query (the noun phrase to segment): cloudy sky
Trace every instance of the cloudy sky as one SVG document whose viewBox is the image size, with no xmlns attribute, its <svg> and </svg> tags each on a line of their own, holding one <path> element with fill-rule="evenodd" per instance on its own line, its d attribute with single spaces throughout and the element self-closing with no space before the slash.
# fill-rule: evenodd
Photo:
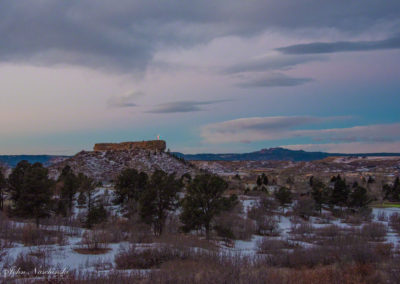
<svg viewBox="0 0 400 284">
<path fill-rule="evenodd" d="M 396 0 L 260 0 L 168 1 L 40 0 L 36 1 L 2 0 L 0 6 L 0 154 L 73 154 L 83 149 L 89 150 L 94 143 L 154 139 L 157 135 L 166 140 L 171 150 L 187 153 L 210 152 L 246 152 L 271 147 L 281 146 L 293 149 L 318 150 L 333 152 L 400 152 L 400 1 Z"/>
</svg>

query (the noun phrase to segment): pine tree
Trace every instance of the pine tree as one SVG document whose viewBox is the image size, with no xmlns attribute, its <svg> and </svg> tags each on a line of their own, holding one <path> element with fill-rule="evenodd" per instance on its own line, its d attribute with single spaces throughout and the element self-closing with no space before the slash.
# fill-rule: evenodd
<svg viewBox="0 0 400 284">
<path fill-rule="evenodd" d="M 274 194 L 276 199 L 277 199 L 282 207 L 284 207 L 292 202 L 292 194 L 290 189 L 286 187 L 280 187 Z"/>
<path fill-rule="evenodd" d="M 31 166 L 26 160 L 23 160 L 18 163 L 11 173 L 8 179 L 8 183 L 10 192 L 10 199 L 15 203 L 19 200 L 22 193 L 23 189 L 24 178 L 25 174 Z"/>
<path fill-rule="evenodd" d="M 400 201 L 400 182 L 399 177 L 397 177 L 394 182 L 393 189 L 393 194 L 394 198 L 392 198 L 396 201 Z"/>
<path fill-rule="evenodd" d="M 73 172 L 70 166 L 66 165 L 63 169 L 58 179 L 58 181 L 61 185 L 61 198 L 62 202 L 66 202 L 68 206 L 69 211 L 71 212 L 75 195 L 79 186 L 79 181 L 78 179 Z"/>
<path fill-rule="evenodd" d="M 369 197 L 368 196 L 367 191 L 364 187 L 358 186 L 356 186 L 350 194 L 349 199 L 349 206 L 352 207 L 357 207 L 361 208 L 362 207 L 366 207 L 370 201 Z"/>
<path fill-rule="evenodd" d="M 348 197 L 349 193 L 349 190 L 346 184 L 346 181 L 340 178 L 342 177 L 338 176 L 335 180 L 334 186 L 330 200 L 331 205 L 336 205 L 343 206 L 347 204 Z"/>
<path fill-rule="evenodd" d="M 390 201 L 397 202 L 395 201 L 400 201 L 400 184 L 399 177 L 397 177 L 394 182 L 392 186 L 387 184 L 386 183 L 383 187 L 383 191 L 385 195 L 385 197 L 384 198 Z"/>
<path fill-rule="evenodd" d="M 262 180 L 262 184 L 266 186 L 270 183 L 269 182 L 268 178 L 265 174 L 264 172 L 261 176 Z"/>
<path fill-rule="evenodd" d="M 139 200 L 140 210 L 140 215 L 143 221 L 153 226 L 153 228 L 155 235 L 160 236 L 162 233 L 165 222 L 168 216 L 168 211 L 175 210 L 178 206 L 178 192 L 180 192 L 182 185 L 181 181 L 175 178 L 175 174 L 168 174 L 160 170 L 156 170 L 152 175 L 146 189 L 142 193 Z"/>
<path fill-rule="evenodd" d="M 94 180 L 82 174 L 80 174 L 79 177 L 80 183 L 80 187 L 79 189 L 80 191 L 85 193 L 87 197 L 88 210 L 89 212 L 92 208 L 93 202 L 93 195 L 94 191 L 96 188 L 96 184 Z"/>
<path fill-rule="evenodd" d="M 370 184 L 374 183 L 375 181 L 375 179 L 371 176 L 369 176 L 368 179 L 367 183 Z"/>
<path fill-rule="evenodd" d="M 228 185 L 225 180 L 215 175 L 207 174 L 203 174 L 195 177 L 194 179 L 188 187 L 186 195 L 182 202 L 182 212 L 180 216 L 180 219 L 184 225 L 182 226 L 183 231 L 188 232 L 195 229 L 200 229 L 204 228 L 206 233 L 206 238 L 209 239 L 211 228 L 211 223 L 216 216 L 223 211 L 231 209 L 237 201 L 234 195 L 230 198 L 222 196 L 228 187 Z"/>
<path fill-rule="evenodd" d="M 136 169 L 124 169 L 120 174 L 117 179 L 115 187 L 116 200 L 115 198 L 114 203 L 117 204 L 125 204 L 131 201 L 138 201 L 142 193 L 145 189 L 148 183 L 148 176 L 146 173 L 142 172 L 139 173 Z"/>
<path fill-rule="evenodd" d="M 7 181 L 2 170 L 2 168 L 0 168 L 0 210 L 3 210 L 4 200 L 4 192 L 6 188 L 7 184 Z"/>
<path fill-rule="evenodd" d="M 93 226 L 94 225 L 99 224 L 107 220 L 108 213 L 106 209 L 104 208 L 103 204 L 99 204 L 95 206 L 92 206 L 88 211 L 87 218 L 86 216 L 85 224 L 87 228 L 92 228 Z"/>
<path fill-rule="evenodd" d="M 311 194 L 315 202 L 316 206 L 316 210 L 318 210 L 321 214 L 322 210 L 322 206 L 323 204 L 328 202 L 329 200 L 329 193 L 327 188 L 325 184 L 321 181 L 317 179 L 313 179 L 311 185 L 312 183 L 312 189 Z"/>
<path fill-rule="evenodd" d="M 52 184 L 48 177 L 48 170 L 39 163 L 36 163 L 32 165 L 25 161 L 19 163 L 10 176 L 11 178 L 11 184 L 10 188 L 11 198 L 13 202 L 12 213 L 21 217 L 33 217 L 36 221 L 36 225 L 39 226 L 39 219 L 45 217 L 49 216 L 51 203 L 51 188 Z"/>
<path fill-rule="evenodd" d="M 258 175 L 257 180 L 256 182 L 258 187 L 261 187 L 262 183 L 262 179 L 260 175 L 259 177 Z"/>
</svg>

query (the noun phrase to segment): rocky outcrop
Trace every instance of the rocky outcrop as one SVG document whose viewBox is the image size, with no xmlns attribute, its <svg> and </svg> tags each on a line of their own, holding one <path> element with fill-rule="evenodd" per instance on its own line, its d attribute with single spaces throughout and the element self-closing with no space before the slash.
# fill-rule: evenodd
<svg viewBox="0 0 400 284">
<path fill-rule="evenodd" d="M 177 176 L 181 176 L 186 173 L 193 175 L 196 171 L 188 162 L 181 160 L 166 152 L 152 151 L 140 149 L 133 150 L 99 151 L 83 151 L 68 159 L 60 162 L 49 167 L 49 176 L 55 180 L 65 166 L 69 165 L 75 173 L 82 173 L 98 181 L 111 181 L 115 179 L 124 168 L 134 168 L 139 171 L 143 171 L 149 174 L 158 169 L 162 170 L 168 173 L 176 173 Z"/>
<path fill-rule="evenodd" d="M 95 144 L 94 149 L 94 151 L 118 151 L 129 150 L 140 149 L 154 151 L 162 152 L 165 151 L 166 147 L 166 142 L 163 140 L 152 140 L 148 141 L 127 142 L 117 143 L 101 143 Z"/>
</svg>

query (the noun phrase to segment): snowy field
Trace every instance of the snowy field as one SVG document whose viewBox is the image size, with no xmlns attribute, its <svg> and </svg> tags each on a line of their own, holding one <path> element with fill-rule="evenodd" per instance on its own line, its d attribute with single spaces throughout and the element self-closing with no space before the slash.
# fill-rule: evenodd
<svg viewBox="0 0 400 284">
<path fill-rule="evenodd" d="M 128 248 L 131 244 L 127 242 L 111 243 L 107 244 L 104 253 L 98 254 L 84 254 L 79 252 L 79 248 L 84 247 L 82 242 L 84 234 L 90 230 L 78 227 L 62 226 L 46 226 L 42 225 L 41 229 L 52 231 L 63 231 L 66 235 L 65 239 L 62 244 L 58 244 L 31 246 L 25 246 L 21 243 L 15 242 L 7 246 L 5 244 L 1 250 L 1 259 L 0 264 L 5 272 L 12 267 L 18 257 L 23 255 L 27 256 L 44 255 L 44 260 L 47 266 L 56 269 L 68 271 L 70 273 L 74 271 L 103 274 L 116 270 L 115 257 L 120 251 Z M 334 225 L 344 229 L 362 229 L 366 223 L 362 222 L 359 224 L 350 224 L 341 219 L 332 217 L 327 210 L 323 210 L 323 217 L 315 216 L 306 221 L 291 217 L 291 207 L 284 210 L 279 209 L 275 212 L 273 217 L 277 221 L 278 234 L 274 236 L 266 236 L 254 235 L 248 240 L 238 240 L 234 241 L 228 245 L 226 242 L 220 241 L 214 242 L 219 247 L 219 251 L 224 254 L 240 255 L 245 256 L 259 256 L 259 243 L 266 239 L 284 241 L 294 246 L 306 248 L 315 246 L 313 239 L 313 233 L 309 233 L 307 238 L 301 240 L 293 233 L 293 229 L 301 223 L 307 223 L 316 230 Z M 372 208 L 373 219 L 370 221 L 382 224 L 388 229 L 383 243 L 392 244 L 394 250 L 398 249 L 400 244 L 399 234 L 392 229 L 389 224 L 389 217 L 394 213 L 400 214 L 400 208 Z M 242 211 L 241 216 L 245 219 L 250 209 L 258 204 L 259 199 L 255 197 L 240 196 L 240 201 L 242 204 Z M 98 188 L 95 194 L 95 198 L 112 198 L 113 191 L 108 188 Z M 136 248 L 159 247 L 163 245 L 156 243 L 135 243 Z M 121 216 L 120 207 L 109 204 L 108 210 L 113 211 L 114 215 Z M 85 208 L 80 208 L 75 211 L 73 215 L 78 216 L 84 212 Z M 25 226 L 22 222 L 9 221 L 16 226 Z"/>
</svg>

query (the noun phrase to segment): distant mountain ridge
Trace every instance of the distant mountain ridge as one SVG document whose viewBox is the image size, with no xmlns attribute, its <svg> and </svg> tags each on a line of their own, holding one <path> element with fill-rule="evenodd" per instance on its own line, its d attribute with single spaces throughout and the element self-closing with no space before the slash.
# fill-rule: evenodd
<svg viewBox="0 0 400 284">
<path fill-rule="evenodd" d="M 177 152 L 172 153 L 176 156 L 188 160 L 219 161 L 223 161 L 252 160 L 256 161 L 269 160 L 296 161 L 309 161 L 318 160 L 334 156 L 354 157 L 361 156 L 400 156 L 400 153 L 359 153 L 349 154 L 337 153 L 315 152 L 309 152 L 302 150 L 293 150 L 277 147 L 276 148 L 262 149 L 258 151 L 246 153 L 238 153 L 216 154 L 209 153 L 193 154 L 185 154 Z M 72 157 L 73 156 L 50 155 L 0 155 L 0 163 L 9 167 L 15 167 L 19 161 L 26 160 L 31 163 L 40 162 L 46 166 L 50 166 L 64 160 Z"/>
<path fill-rule="evenodd" d="M 51 155 L 0 155 L 0 164 L 3 164 L 10 167 L 15 167 L 19 162 L 23 160 L 27 160 L 28 162 L 33 163 L 39 162 L 46 166 L 50 166 L 52 164 L 64 159 L 69 158 L 69 156 Z"/>
<path fill-rule="evenodd" d="M 315 152 L 307 152 L 303 150 L 292 150 L 279 147 L 274 148 L 264 149 L 255 152 L 236 154 L 238 153 L 218 154 L 211 154 L 207 153 L 203 154 L 185 154 L 177 152 L 173 153 L 177 156 L 189 160 L 228 161 L 253 160 L 257 161 L 264 160 L 271 160 L 294 161 L 310 161 L 323 159 L 328 157 L 339 156 L 355 157 L 358 156 L 400 156 L 400 153 L 359 153 L 349 154 L 337 153 Z"/>
</svg>

